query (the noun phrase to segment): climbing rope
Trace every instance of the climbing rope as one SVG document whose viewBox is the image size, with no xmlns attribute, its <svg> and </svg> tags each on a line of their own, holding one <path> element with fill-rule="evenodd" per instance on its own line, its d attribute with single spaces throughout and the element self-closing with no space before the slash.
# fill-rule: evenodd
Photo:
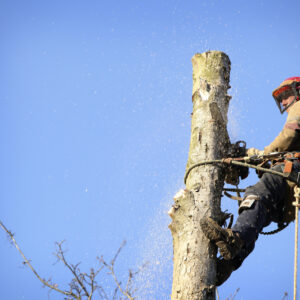
<svg viewBox="0 0 300 300">
<path fill-rule="evenodd" d="M 284 174 L 284 173 L 258 166 L 244 162 L 237 161 L 232 159 L 222 159 L 218 160 L 212 160 L 200 162 L 189 167 L 185 174 L 184 179 L 184 183 L 186 184 L 187 179 L 191 171 L 195 168 L 203 165 L 218 164 L 225 165 L 229 165 L 231 164 L 240 166 L 247 167 L 255 169 L 259 171 L 265 172 L 281 176 L 285 178 L 295 182 L 296 181 L 291 178 L 289 178 L 289 176 Z"/>
<path fill-rule="evenodd" d="M 224 191 L 231 192 L 235 192 L 239 193 L 244 192 L 247 190 L 245 189 L 241 189 L 237 187 L 238 188 L 223 188 Z"/>
<path fill-rule="evenodd" d="M 299 213 L 298 212 L 300 205 L 300 189 L 297 185 L 294 190 L 295 192 L 294 196 L 295 196 L 296 201 L 295 201 L 292 203 L 295 207 L 295 240 L 294 259 L 294 298 L 292 299 L 296 300 L 297 294 L 297 270 L 298 252 L 298 218 Z"/>
</svg>

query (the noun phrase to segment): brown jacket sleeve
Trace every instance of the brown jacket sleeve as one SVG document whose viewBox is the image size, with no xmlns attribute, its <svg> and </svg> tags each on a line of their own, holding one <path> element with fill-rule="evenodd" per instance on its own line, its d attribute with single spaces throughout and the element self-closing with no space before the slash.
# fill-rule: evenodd
<svg viewBox="0 0 300 300">
<path fill-rule="evenodd" d="M 292 105 L 288 114 L 287 120 L 282 130 L 279 134 L 271 144 L 265 147 L 263 153 L 266 154 L 277 151 L 279 152 L 284 151 L 300 151 L 300 102 L 298 102 Z M 254 148 L 250 148 L 247 152 L 248 156 L 262 154 L 262 152 Z"/>
</svg>

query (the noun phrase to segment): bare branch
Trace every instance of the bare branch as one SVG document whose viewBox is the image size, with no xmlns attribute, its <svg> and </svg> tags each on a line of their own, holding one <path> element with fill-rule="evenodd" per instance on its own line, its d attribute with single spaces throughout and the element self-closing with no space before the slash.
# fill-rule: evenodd
<svg viewBox="0 0 300 300">
<path fill-rule="evenodd" d="M 122 286 L 121 288 L 121 284 L 118 280 L 115 274 L 114 267 L 114 265 L 113 264 L 109 265 L 104 262 L 104 263 L 109 270 L 110 270 L 110 274 L 111 274 L 119 290 L 124 296 L 130 300 L 134 300 L 135 298 L 131 296 L 130 292 L 126 290 L 123 290 Z"/>
<path fill-rule="evenodd" d="M 58 248 L 58 254 L 57 256 L 65 265 L 71 272 L 74 276 L 77 282 L 80 286 L 81 288 L 84 292 L 87 297 L 89 297 L 89 294 L 86 288 L 83 283 L 82 279 L 82 275 L 79 270 L 78 267 L 80 263 L 76 264 L 75 266 L 73 265 L 69 265 L 65 258 L 63 248 L 62 250 L 62 245 L 64 241 L 61 242 L 56 244 Z M 77 268 L 79 273 L 78 275 L 77 273 Z"/>
<path fill-rule="evenodd" d="M 10 242 L 15 245 L 15 246 L 20 253 L 24 260 L 23 264 L 28 265 L 37 278 L 41 281 L 44 287 L 47 287 L 60 293 L 66 296 L 64 300 L 81 300 L 83 296 L 86 300 L 91 300 L 96 290 L 98 291 L 101 299 L 109 300 L 109 299 L 104 289 L 96 280 L 96 278 L 103 269 L 106 268 L 110 271 L 109 273 L 112 277 L 116 285 L 113 294 L 113 299 L 117 299 L 118 291 L 120 291 L 122 295 L 119 299 L 124 299 L 123 297 L 130 300 L 134 300 L 133 294 L 135 293 L 135 290 L 132 291 L 132 283 L 134 276 L 138 273 L 145 267 L 147 263 L 136 271 L 129 270 L 127 282 L 125 290 L 122 288 L 121 283 L 117 278 L 114 268 L 115 263 L 121 251 L 126 244 L 125 239 L 109 264 L 105 262 L 102 256 L 97 258 L 99 265 L 97 269 L 91 268 L 89 273 L 82 272 L 79 268 L 80 263 L 73 265 L 68 262 L 65 256 L 65 251 L 63 248 L 64 241 L 56 242 L 56 251 L 54 254 L 57 259 L 56 263 L 60 260 L 68 270 L 72 273 L 73 277 L 68 285 L 69 287 L 69 291 L 65 291 L 58 288 L 58 284 L 52 282 L 51 277 L 47 280 L 40 277 L 27 258 L 25 256 L 18 245 L 12 233 L 5 227 L 0 220 L 0 225 L 8 235 Z"/>
<path fill-rule="evenodd" d="M 111 265 L 115 265 L 114 264 L 118 256 L 123 248 L 126 244 L 126 240 L 124 240 L 118 250 L 111 262 Z"/>
<path fill-rule="evenodd" d="M 28 259 L 27 259 L 17 243 L 15 239 L 13 234 L 8 230 L 2 222 L 3 221 L 0 221 L 0 225 L 2 228 L 8 235 L 10 239 L 23 258 L 24 260 L 24 264 L 27 264 L 36 277 L 41 281 L 43 285 L 47 286 L 47 287 L 60 293 L 67 296 L 72 296 L 76 299 L 78 299 L 76 295 L 71 292 L 67 292 L 60 289 L 59 289 L 57 284 L 52 284 L 40 277 L 40 276 L 37 272 L 33 267 Z"/>
<path fill-rule="evenodd" d="M 234 300 L 235 296 L 236 296 L 240 289 L 241 288 L 237 288 L 232 298 L 232 300 Z"/>
<path fill-rule="evenodd" d="M 128 278 L 126 286 L 126 290 L 130 290 L 131 288 L 133 276 L 133 274 L 131 270 L 129 270 Z"/>
<path fill-rule="evenodd" d="M 237 288 L 234 294 L 232 295 L 234 296 L 230 295 L 230 298 L 226 298 L 226 300 L 234 300 L 235 296 L 236 296 L 240 289 L 241 288 Z"/>
<path fill-rule="evenodd" d="M 103 262 L 103 258 L 101 255 L 100 259 L 98 256 L 97 259 L 99 262 L 100 267 L 98 269 L 95 273 L 95 277 L 101 272 L 104 267 Z"/>
<path fill-rule="evenodd" d="M 98 286 L 99 295 L 103 298 L 101 299 L 109 300 L 109 299 L 105 291 L 102 287 L 103 286 Z"/>
<path fill-rule="evenodd" d="M 119 290 L 117 286 L 114 291 L 113 300 L 116 300 L 117 294 Z"/>
</svg>

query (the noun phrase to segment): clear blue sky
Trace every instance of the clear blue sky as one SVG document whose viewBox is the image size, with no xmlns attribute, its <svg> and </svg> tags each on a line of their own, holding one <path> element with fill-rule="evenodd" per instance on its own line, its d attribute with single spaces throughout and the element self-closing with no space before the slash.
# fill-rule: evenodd
<svg viewBox="0 0 300 300">
<path fill-rule="evenodd" d="M 41 275 L 65 286 L 69 277 L 62 266 L 54 264 L 54 242 L 66 239 L 67 257 L 73 263 L 82 261 L 82 269 L 88 269 L 96 264 L 95 256 L 102 254 L 110 261 L 124 238 L 128 244 L 120 256 L 117 271 L 121 278 L 126 278 L 126 269 L 138 267 L 145 260 L 151 261 L 148 270 L 138 281 L 139 299 L 168 299 L 171 292 L 172 252 L 172 240 L 167 226 L 170 221 L 166 213 L 172 202 L 173 195 L 182 187 L 189 146 L 192 80 L 191 58 L 195 53 L 210 50 L 221 50 L 228 54 L 232 62 L 229 130 L 232 140 L 245 139 L 249 146 L 262 148 L 274 138 L 283 126 L 286 116 L 281 116 L 270 93 L 284 78 L 300 75 L 299 1 L 210 1 L 206 0 L 192 1 L 102 1 L 98 0 L 76 1 L 4 1 L 0 1 L 0 74 L 1 192 L 0 218 L 16 235 L 16 239 Z M 293 260 L 293 224 L 283 232 L 271 237 L 260 237 L 254 252 L 237 272 L 218 290 L 222 300 L 240 288 L 237 299 L 249 300 L 282 299 L 286 290 L 292 298 Z M 22 260 L 15 248 L 10 245 L 4 232 L 0 232 L 0 277 L 1 299 L 10 300 L 48 299 L 48 293 L 27 268 L 22 267 Z M 223 206 L 236 213 L 236 204 L 224 198 Z M 253 175 L 240 186 L 244 187 L 254 183 L 257 178 Z M 52 291 L 50 299 L 63 299 Z M 111 291 L 112 283 L 107 280 L 104 285 Z"/>
</svg>

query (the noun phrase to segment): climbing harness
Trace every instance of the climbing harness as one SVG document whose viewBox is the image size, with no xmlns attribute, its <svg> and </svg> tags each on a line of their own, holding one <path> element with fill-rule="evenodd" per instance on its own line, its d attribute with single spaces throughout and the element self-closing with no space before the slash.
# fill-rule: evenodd
<svg viewBox="0 0 300 300">
<path fill-rule="evenodd" d="M 224 195 L 231 199 L 239 201 L 239 205 L 243 199 L 240 195 L 240 193 L 245 191 L 245 189 L 238 189 L 239 177 L 243 179 L 247 177 L 249 168 L 255 169 L 259 177 L 261 177 L 263 173 L 269 173 L 280 176 L 290 181 L 294 182 L 298 186 L 300 186 L 300 176 L 295 176 L 292 172 L 293 161 L 300 160 L 300 152 L 275 152 L 265 155 L 256 155 L 248 157 L 236 157 L 241 154 L 246 154 L 246 143 L 243 141 L 239 141 L 233 145 L 228 153 L 231 157 L 215 160 L 202 161 L 189 167 L 184 177 L 184 182 L 185 184 L 190 173 L 194 168 L 205 165 L 217 164 L 227 168 L 227 172 L 234 172 L 234 175 L 226 177 L 225 180 L 228 183 L 235 184 L 236 188 L 229 189 L 224 187 Z M 267 232 L 259 232 L 264 235 L 271 235 L 280 232 L 289 225 L 289 222 L 279 222 L 277 229 Z M 276 171 L 268 168 L 280 163 L 285 165 L 282 172 Z M 227 192 L 236 192 L 238 196 L 233 196 Z M 233 169 L 237 167 L 239 169 Z M 227 180 L 229 177 L 229 183 Z"/>
<path fill-rule="evenodd" d="M 245 192 L 245 189 L 238 188 L 239 178 L 243 179 L 248 176 L 248 169 L 251 168 L 255 169 L 259 177 L 261 177 L 263 173 L 269 173 L 280 176 L 287 180 L 295 183 L 294 192 L 295 201 L 291 204 L 295 207 L 295 233 L 294 266 L 294 300 L 296 300 L 297 292 L 297 271 L 298 249 L 298 225 L 300 202 L 300 172 L 295 176 L 292 171 L 293 162 L 297 160 L 300 161 L 300 152 L 276 152 L 265 155 L 247 157 L 239 154 L 245 154 L 246 143 L 244 141 L 240 141 L 233 145 L 232 150 L 229 154 L 229 157 L 224 159 L 203 161 L 195 164 L 188 168 L 184 177 L 184 182 L 185 184 L 190 173 L 194 168 L 205 165 L 219 165 L 222 167 L 226 167 L 228 172 L 234 172 L 233 176 L 224 177 L 226 182 L 236 185 L 236 188 L 223 188 L 224 195 L 234 200 L 242 201 L 243 199 L 240 195 L 241 192 Z M 289 222 L 280 222 L 277 229 L 269 232 L 260 232 L 260 234 L 269 235 L 277 233 L 285 228 L 289 225 Z M 233 221 L 233 215 L 229 213 L 224 213 L 225 217 L 224 222 L 225 224 L 227 217 L 231 219 L 227 228 L 231 228 Z M 278 164 L 283 164 L 282 173 L 269 168 Z M 238 193 L 236 197 L 227 192 L 234 192 Z M 239 158 L 236 154 L 240 155 Z"/>
</svg>

